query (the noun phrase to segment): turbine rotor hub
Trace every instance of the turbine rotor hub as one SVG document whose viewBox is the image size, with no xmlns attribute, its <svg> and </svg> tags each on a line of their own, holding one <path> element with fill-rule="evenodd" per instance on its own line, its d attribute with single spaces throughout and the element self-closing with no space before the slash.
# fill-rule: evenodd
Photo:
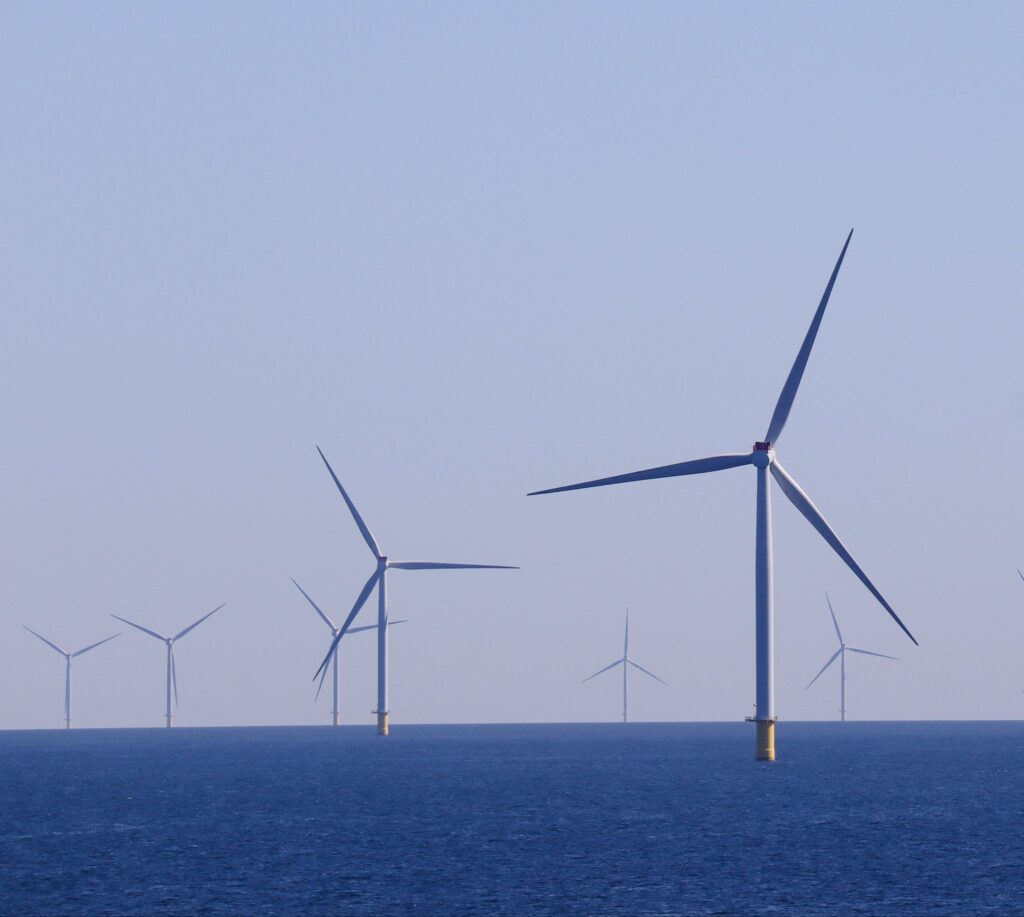
<svg viewBox="0 0 1024 917">
<path fill-rule="evenodd" d="M 774 451 L 771 442 L 756 442 L 753 447 L 752 458 L 752 462 L 756 468 L 767 468 L 774 460 Z"/>
</svg>

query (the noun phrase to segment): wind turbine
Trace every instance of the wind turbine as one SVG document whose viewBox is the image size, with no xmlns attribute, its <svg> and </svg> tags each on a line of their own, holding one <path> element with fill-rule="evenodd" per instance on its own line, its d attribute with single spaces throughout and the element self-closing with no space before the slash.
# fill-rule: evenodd
<svg viewBox="0 0 1024 917">
<path fill-rule="evenodd" d="M 584 679 L 581 683 L 585 683 L 595 677 L 620 665 L 623 665 L 623 724 L 628 723 L 628 671 L 630 666 L 635 668 L 658 681 L 664 685 L 669 686 L 663 680 L 638 664 L 628 656 L 629 631 L 629 614 L 627 609 L 626 615 L 624 648 L 624 652 L 622 657 Z"/>
<path fill-rule="evenodd" d="M 777 403 L 764 439 L 755 443 L 751 452 L 719 455 L 535 492 L 530 495 L 552 493 L 622 483 L 719 471 L 753 464 L 756 474 L 755 621 L 756 633 L 756 755 L 759 760 L 775 760 L 774 635 L 773 615 L 771 499 L 768 476 L 769 470 L 783 493 L 848 566 L 913 642 L 917 641 L 854 559 L 808 496 L 777 460 L 774 448 L 785 426 L 830 296 L 852 235 L 852 229 L 839 256 L 813 319 Z"/>
<path fill-rule="evenodd" d="M 353 607 L 345 621 L 334 637 L 330 648 L 314 677 L 320 676 L 321 686 L 326 675 L 328 665 L 339 642 L 374 589 L 378 588 L 378 696 L 376 714 L 379 735 L 389 735 L 388 680 L 388 627 L 386 589 L 386 575 L 389 570 L 480 569 L 519 569 L 515 566 L 415 561 L 392 561 L 383 553 L 321 450 L 317 447 L 318 452 L 348 508 L 362 536 L 375 558 L 376 567 L 359 594 Z"/>
<path fill-rule="evenodd" d="M 841 682 L 841 697 L 840 718 L 842 722 L 846 722 L 846 672 L 845 653 L 850 652 L 894 660 L 898 658 L 857 648 L 849 647 L 845 642 L 829 599 L 826 592 L 826 599 L 839 642 L 839 648 L 810 682 L 805 690 L 809 689 L 831 665 L 838 658 L 840 662 Z"/>
<path fill-rule="evenodd" d="M 163 642 L 166 646 L 166 727 L 170 729 L 173 723 L 172 694 L 173 689 L 174 704 L 176 708 L 178 701 L 176 671 L 173 646 L 175 642 L 183 637 L 227 604 L 223 603 L 216 608 L 206 614 L 173 636 L 166 636 L 117 615 L 111 616 Z"/>
<path fill-rule="evenodd" d="M 338 656 L 340 645 L 334 645 L 332 656 L 333 692 L 332 725 L 339 726 L 339 689 Z M 340 630 L 304 590 L 293 577 L 292 581 L 296 587 L 302 594 L 332 632 L 332 637 L 338 635 Z M 349 627 L 348 634 L 378 629 L 379 624 L 357 627 Z M 407 622 L 407 618 L 388 622 L 388 627 Z M 320 692 L 318 687 L 317 698 Z"/>
<path fill-rule="evenodd" d="M 27 626 L 22 625 L 25 629 L 65 658 L 66 664 L 65 693 L 65 717 L 66 729 L 71 729 L 71 662 L 73 658 L 80 656 L 97 647 L 113 639 L 120 634 L 115 634 L 75 652 L 67 652 Z"/>
</svg>

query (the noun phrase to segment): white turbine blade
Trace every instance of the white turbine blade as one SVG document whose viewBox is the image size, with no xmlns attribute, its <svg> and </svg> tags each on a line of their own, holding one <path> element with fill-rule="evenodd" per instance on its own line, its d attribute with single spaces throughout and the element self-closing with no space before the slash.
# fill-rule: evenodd
<svg viewBox="0 0 1024 917">
<path fill-rule="evenodd" d="M 516 566 L 481 564 L 451 563 L 445 563 L 418 561 L 402 561 L 394 562 L 388 561 L 388 568 L 407 570 L 452 569 L 521 569 Z"/>
<path fill-rule="evenodd" d="M 619 659 L 594 673 L 581 681 L 581 684 L 586 682 L 607 671 L 624 663 L 625 659 Z"/>
<path fill-rule="evenodd" d="M 142 626 L 117 615 L 111 613 L 112 617 L 138 629 L 143 632 L 163 642 L 167 638 L 156 632 Z"/>
<path fill-rule="evenodd" d="M 527 495 L 540 495 L 622 483 L 719 471 L 750 464 L 752 460 L 751 454 L 727 454 L 689 461 L 580 483 L 533 492 Z"/>
<path fill-rule="evenodd" d="M 628 658 L 629 627 L 629 611 L 627 608 L 626 613 L 625 626 L 624 649 L 624 658 Z"/>
<path fill-rule="evenodd" d="M 644 668 L 632 660 L 626 660 L 630 665 L 658 681 L 664 685 L 669 687 L 668 683 Z"/>
<path fill-rule="evenodd" d="M 116 634 L 88 646 L 72 654 L 73 658 L 79 656 L 111 640 L 120 635 L 121 634 Z"/>
<path fill-rule="evenodd" d="M 332 654 L 341 639 L 349 629 L 354 619 L 365 603 L 367 599 L 383 573 L 382 569 L 378 567 L 366 582 L 346 620 L 335 636 L 323 661 L 313 677 L 315 681 L 319 675 L 321 686 L 326 675 Z"/>
<path fill-rule="evenodd" d="M 826 591 L 826 600 L 840 644 L 843 644 L 843 637 L 828 595 Z"/>
<path fill-rule="evenodd" d="M 22 625 L 24 629 L 32 634 L 52 648 L 62 656 L 68 655 L 61 648 L 33 630 L 24 625 Z"/>
<path fill-rule="evenodd" d="M 176 671 L 176 665 L 173 647 L 172 645 L 170 650 L 172 682 L 174 694 L 175 706 L 176 710 L 178 707 L 178 695 Z"/>
<path fill-rule="evenodd" d="M 894 660 L 898 661 L 898 657 L 894 657 L 884 654 L 851 647 L 845 647 L 848 651 L 861 654 Z"/>
<path fill-rule="evenodd" d="M 303 595 L 309 603 L 327 625 L 332 631 L 336 628 L 331 620 L 319 607 L 298 583 L 292 577 L 292 582 Z"/>
<path fill-rule="evenodd" d="M 373 630 L 377 630 L 379 625 L 375 624 L 371 625 L 367 625 L 355 627 L 350 628 L 347 633 L 351 635 L 351 634 Z"/>
<path fill-rule="evenodd" d="M 222 603 L 221 605 L 209 612 L 174 636 L 172 639 L 176 641 L 180 639 L 218 611 L 225 607 L 226 603 Z"/>
<path fill-rule="evenodd" d="M 377 624 L 376 624 L 348 628 L 348 634 L 373 630 L 377 630 L 380 625 Z M 407 623 L 409 619 L 400 619 L 398 620 L 389 620 L 387 626 L 389 627 L 403 623 Z"/>
<path fill-rule="evenodd" d="M 316 702 L 318 699 L 324 684 L 326 678 L 321 678 L 316 691 L 314 701 Z"/>
<path fill-rule="evenodd" d="M 1017 571 L 1022 581 L 1024 581 L 1024 572 L 1023 572 L 1022 573 L 1019 567 Z"/>
<path fill-rule="evenodd" d="M 776 405 L 765 441 L 771 443 L 776 443 L 783 430 L 795 398 L 821 322 L 835 282 L 852 236 L 851 229 L 834 268 L 816 312 Z"/>
<path fill-rule="evenodd" d="M 805 690 L 809 689 L 818 679 L 840 655 L 843 651 L 841 647 L 833 655 L 806 687 Z"/>
<path fill-rule="evenodd" d="M 344 488 L 319 446 L 317 446 L 317 450 L 348 507 L 360 532 L 374 556 L 378 558 L 382 556 L 379 547 L 365 523 Z"/>
<path fill-rule="evenodd" d="M 849 567 L 880 603 L 915 645 L 919 644 L 895 612 L 860 567 L 810 499 L 776 459 L 770 466 L 773 475 L 786 496 Z"/>
</svg>

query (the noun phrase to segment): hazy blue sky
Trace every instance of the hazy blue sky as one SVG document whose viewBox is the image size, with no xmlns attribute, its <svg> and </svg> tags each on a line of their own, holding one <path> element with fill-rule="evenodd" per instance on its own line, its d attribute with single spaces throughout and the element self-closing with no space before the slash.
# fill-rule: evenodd
<svg viewBox="0 0 1024 917">
<path fill-rule="evenodd" d="M 851 642 L 902 660 L 850 659 L 850 718 L 1017 718 L 1024 710 L 1024 567 L 1021 260 L 1024 241 L 1024 13 L 1018 3 L 586 4 L 4 4 L 0 12 L 0 292 L 2 299 L 0 438 L 0 728 L 60 725 L 62 661 L 18 625 L 78 648 L 117 630 L 109 611 L 173 632 L 224 600 L 229 607 L 179 644 L 180 725 L 328 722 L 309 682 L 329 636 L 288 580 L 292 575 L 334 613 L 349 607 L 373 563 L 313 448 L 322 445 L 384 548 L 391 556 L 522 564 L 521 573 L 393 574 L 392 612 L 411 619 L 392 639 L 393 723 L 615 719 L 618 678 L 577 682 L 620 652 L 623 609 L 632 608 L 634 656 L 672 684 L 634 683 L 636 719 L 735 720 L 753 710 L 753 472 L 747 470 L 527 500 L 527 490 L 749 447 L 763 432 L 847 230 L 857 229 L 779 453 L 920 641 L 916 649 L 776 489 L 777 709 L 782 720 L 836 716 L 839 674 L 803 688 L 835 647 L 822 593 L 828 589 Z M 78 725 L 160 725 L 164 694 L 162 647 L 139 633 L 128 633 L 75 666 Z M 369 725 L 375 700 L 373 635 L 362 633 L 343 643 L 343 718 Z"/>
</svg>

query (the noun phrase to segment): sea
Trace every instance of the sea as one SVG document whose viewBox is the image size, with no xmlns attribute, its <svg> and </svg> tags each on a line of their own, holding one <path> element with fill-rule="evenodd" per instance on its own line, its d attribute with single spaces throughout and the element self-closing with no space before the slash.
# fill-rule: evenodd
<svg viewBox="0 0 1024 917">
<path fill-rule="evenodd" d="M 777 762 L 756 763 L 750 724 L 396 725 L 386 740 L 363 726 L 0 732 L 0 913 L 7 915 L 765 915 L 1024 915 L 1024 724 L 1016 722 L 779 723 Z"/>
</svg>

